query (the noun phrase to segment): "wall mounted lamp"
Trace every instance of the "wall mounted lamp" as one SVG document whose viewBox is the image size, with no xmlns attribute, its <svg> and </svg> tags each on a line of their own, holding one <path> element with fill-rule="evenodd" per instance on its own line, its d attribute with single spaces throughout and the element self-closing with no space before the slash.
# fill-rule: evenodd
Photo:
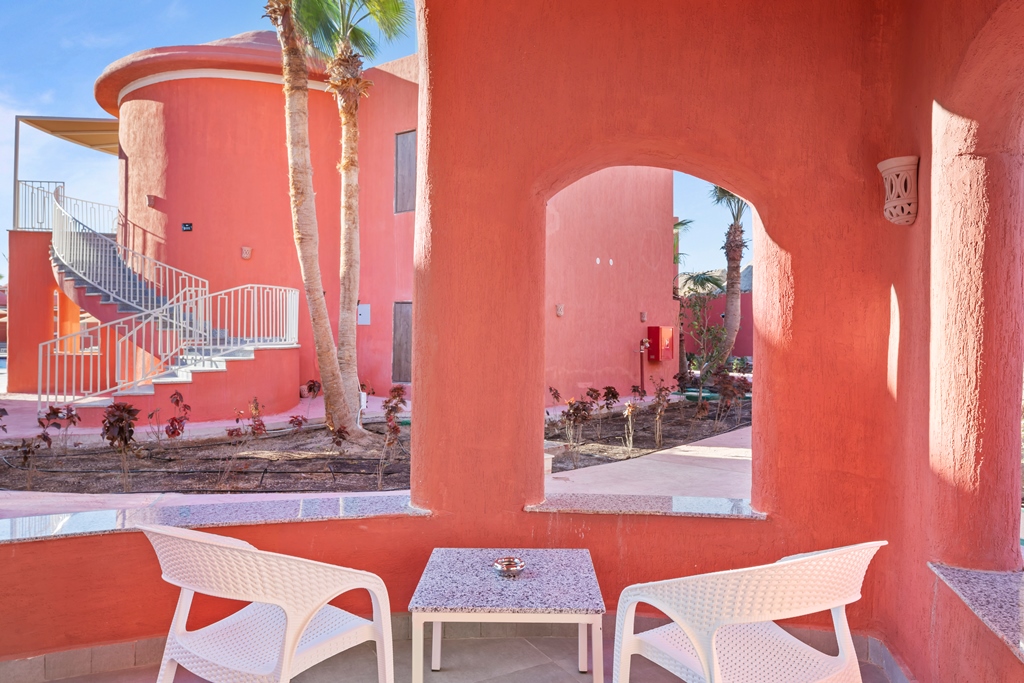
<svg viewBox="0 0 1024 683">
<path fill-rule="evenodd" d="M 909 225 L 915 222 L 918 209 L 918 168 L 919 156 L 904 156 L 887 159 L 877 165 L 885 184 L 886 192 L 884 208 L 884 214 L 887 220 L 898 225 Z"/>
</svg>

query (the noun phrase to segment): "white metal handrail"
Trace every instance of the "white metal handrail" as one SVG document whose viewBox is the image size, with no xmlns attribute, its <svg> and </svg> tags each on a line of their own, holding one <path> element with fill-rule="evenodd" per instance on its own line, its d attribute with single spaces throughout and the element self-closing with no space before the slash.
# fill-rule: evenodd
<svg viewBox="0 0 1024 683">
<path fill-rule="evenodd" d="M 215 366 L 223 359 L 244 350 L 294 345 L 298 340 L 298 289 L 266 285 L 244 285 L 219 292 L 197 296 L 195 291 L 184 290 L 162 307 L 66 335 L 40 344 L 39 350 L 37 410 L 43 411 L 51 404 L 73 402 L 133 389 L 180 370 Z"/>
<path fill-rule="evenodd" d="M 17 214 L 14 229 L 25 231 L 43 231 L 48 232 L 52 230 L 54 198 L 55 194 L 64 194 L 64 181 L 18 181 L 18 195 L 15 199 L 17 203 Z"/>
<path fill-rule="evenodd" d="M 117 207 L 67 197 L 57 191 L 53 196 L 52 226 L 54 255 L 68 268 L 90 285 L 115 300 L 143 311 L 160 308 L 184 291 L 200 292 L 204 296 L 209 290 L 208 280 L 164 263 L 119 243 L 108 235 L 89 226 L 99 226 L 115 235 L 120 221 Z"/>
</svg>

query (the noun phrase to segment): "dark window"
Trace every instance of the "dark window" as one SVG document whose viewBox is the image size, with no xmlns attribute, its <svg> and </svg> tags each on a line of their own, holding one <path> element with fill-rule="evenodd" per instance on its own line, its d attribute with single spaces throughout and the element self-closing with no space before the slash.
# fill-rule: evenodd
<svg viewBox="0 0 1024 683">
<path fill-rule="evenodd" d="M 416 130 L 396 134 L 395 195 L 395 213 L 413 211 L 415 207 L 416 163 Z"/>
<path fill-rule="evenodd" d="M 394 302 L 393 329 L 393 383 L 411 383 L 411 368 L 412 304 L 408 302 Z"/>
</svg>

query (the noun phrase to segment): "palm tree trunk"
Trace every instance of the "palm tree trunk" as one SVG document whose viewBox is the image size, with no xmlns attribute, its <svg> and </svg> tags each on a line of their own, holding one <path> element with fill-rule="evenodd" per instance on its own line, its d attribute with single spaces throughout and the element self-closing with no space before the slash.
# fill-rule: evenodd
<svg viewBox="0 0 1024 683">
<path fill-rule="evenodd" d="M 721 361 L 731 354 L 739 329 L 741 321 L 741 263 L 744 246 L 743 229 L 742 224 L 737 221 L 730 226 L 727 235 L 724 249 L 727 261 L 726 293 L 725 314 L 724 324 L 726 332 L 726 338 Z"/>
<path fill-rule="evenodd" d="M 362 60 L 349 43 L 342 43 L 328 68 L 331 88 L 337 96 L 342 135 L 342 148 L 339 169 L 341 177 L 340 296 L 337 358 L 346 397 L 355 408 L 350 418 L 349 431 L 358 430 L 359 384 L 356 345 L 360 260 L 359 231 L 358 129 L 358 113 L 359 97 L 364 96 L 370 83 L 362 78 Z"/>
<path fill-rule="evenodd" d="M 266 6 L 267 14 L 275 24 L 282 49 L 290 196 L 293 233 L 312 326 L 314 342 L 325 400 L 326 422 L 333 431 L 348 427 L 347 417 L 352 411 L 345 392 L 341 372 L 336 361 L 336 351 L 329 319 L 318 258 L 318 232 L 308 130 L 308 67 L 292 16 L 292 0 L 270 0 Z"/>
</svg>

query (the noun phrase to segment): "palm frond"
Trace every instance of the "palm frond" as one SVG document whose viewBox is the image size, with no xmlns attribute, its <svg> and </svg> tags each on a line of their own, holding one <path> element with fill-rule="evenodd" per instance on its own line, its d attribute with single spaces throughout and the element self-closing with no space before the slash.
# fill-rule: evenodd
<svg viewBox="0 0 1024 683">
<path fill-rule="evenodd" d="M 677 232 L 685 232 L 689 230 L 692 226 L 694 222 L 694 219 L 681 219 L 673 225 L 673 230 Z"/>
<path fill-rule="evenodd" d="M 730 212 L 733 224 L 739 224 L 747 207 L 747 203 L 736 195 L 722 187 L 714 185 L 710 191 L 709 195 L 715 205 L 725 205 Z"/>
<path fill-rule="evenodd" d="M 378 49 L 378 44 L 371 34 L 360 26 L 352 26 L 348 33 L 348 39 L 356 52 L 368 59 L 372 59 L 376 56 Z"/>
<path fill-rule="evenodd" d="M 402 36 L 413 24 L 414 16 L 410 0 L 292 0 L 296 24 L 306 43 L 312 57 L 329 62 L 344 42 L 350 44 L 355 51 L 370 60 L 375 57 L 379 48 L 378 40 L 371 33 L 367 24 L 374 23 L 385 41 L 390 41 Z"/>
<path fill-rule="evenodd" d="M 332 57 L 337 46 L 341 23 L 340 6 L 336 0 L 293 0 L 293 13 L 297 27 L 305 42 L 310 56 L 318 60 L 327 61 Z"/>
<path fill-rule="evenodd" d="M 705 294 L 711 294 L 725 289 L 725 283 L 722 278 L 710 271 L 702 271 L 704 272 L 686 273 L 678 275 L 679 281 L 679 289 L 680 293 L 693 292 Z"/>
<path fill-rule="evenodd" d="M 365 0 L 365 5 L 367 12 L 379 28 L 382 35 L 388 41 L 393 40 L 401 36 L 412 26 L 414 17 L 411 4 L 406 0 Z"/>
</svg>

